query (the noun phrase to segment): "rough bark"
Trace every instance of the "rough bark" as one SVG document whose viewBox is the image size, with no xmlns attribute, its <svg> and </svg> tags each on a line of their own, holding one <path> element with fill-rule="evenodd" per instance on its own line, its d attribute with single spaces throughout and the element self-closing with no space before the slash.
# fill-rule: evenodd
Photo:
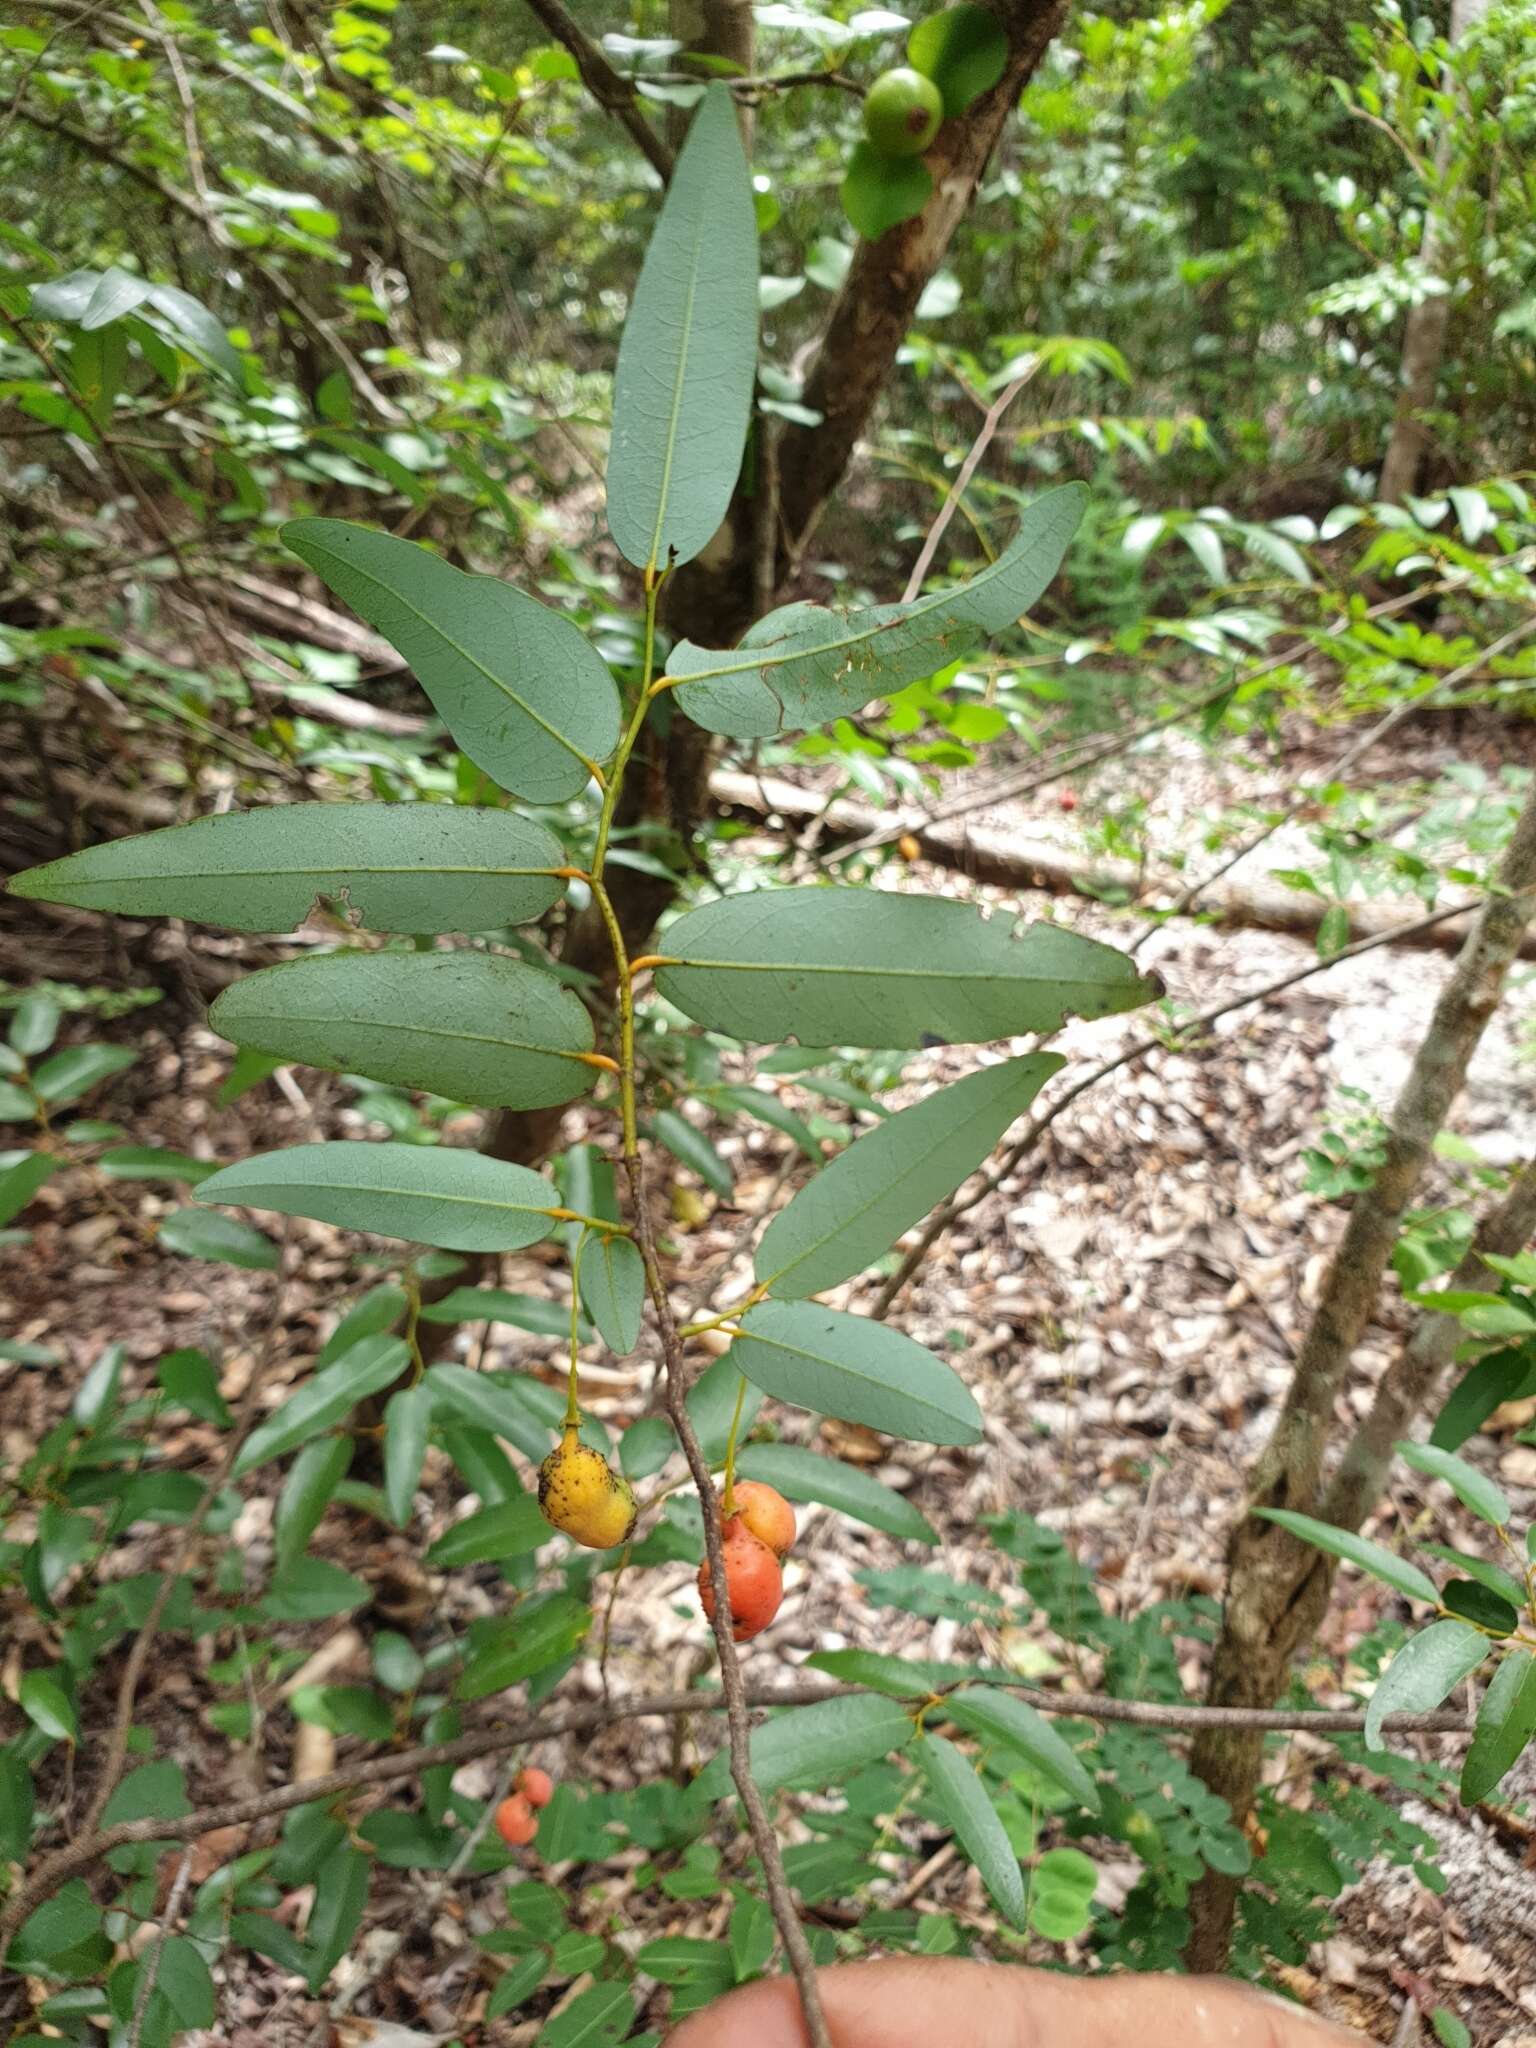
<svg viewBox="0 0 1536 2048">
<path fill-rule="evenodd" d="M 1499 997 L 1536 906 L 1536 792 L 1532 790 L 1502 861 L 1495 890 L 1486 901 L 1449 978 L 1389 1121 L 1386 1158 L 1370 1186 L 1356 1201 L 1297 1360 L 1286 1402 L 1251 1480 L 1247 1507 L 1286 1508 L 1313 1515 L 1323 1513 L 1325 1453 L 1350 1360 L 1370 1323 L 1402 1219 Z M 1246 1512 L 1233 1533 L 1222 1629 L 1214 1650 L 1207 1699 L 1214 1706 L 1267 1705 L 1277 1697 L 1318 1595 L 1307 1590 L 1321 1566 L 1316 1553 L 1283 1530 Z M 1191 1756 L 1194 1769 L 1242 1822 L 1251 1810 L 1262 1762 L 1262 1736 L 1222 1731 L 1201 1735 Z M 1220 1970 L 1226 1962 L 1237 1892 L 1236 1881 L 1210 1871 L 1191 1896 L 1192 1934 L 1185 1960 L 1192 1970 Z M 1385 1453 L 1374 1429 L 1371 1446 L 1348 1479 L 1348 1499 L 1359 1501 L 1364 1480 Z M 1424 1397 L 1434 1380 L 1419 1360 L 1400 1380 Z M 1392 1402 L 1382 1412 L 1398 1434 L 1412 1415 Z"/>
<path fill-rule="evenodd" d="M 1432 435 L 1427 416 L 1435 400 L 1450 324 L 1451 296 L 1447 290 L 1428 295 L 1410 308 L 1405 320 L 1398 395 L 1391 432 L 1378 483 L 1378 497 L 1385 503 L 1399 504 L 1415 490 Z M 1442 200 L 1453 162 L 1454 148 L 1452 122 L 1447 118 L 1437 147 L 1435 161 L 1436 192 L 1428 202 L 1420 248 L 1420 262 L 1429 275 L 1440 278 L 1450 256 Z M 1453 0 L 1449 39 L 1454 46 L 1486 12 L 1491 0 Z"/>
</svg>

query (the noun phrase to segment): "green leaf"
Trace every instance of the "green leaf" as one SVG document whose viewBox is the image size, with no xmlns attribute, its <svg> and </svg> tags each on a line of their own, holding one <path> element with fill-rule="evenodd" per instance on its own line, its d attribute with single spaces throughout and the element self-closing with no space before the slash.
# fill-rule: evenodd
<svg viewBox="0 0 1536 2048">
<path fill-rule="evenodd" d="M 401 652 L 463 752 L 502 787 L 534 803 L 559 803 L 584 792 L 594 764 L 605 762 L 618 743 L 620 712 L 617 690 L 605 663 L 571 620 L 494 578 L 462 572 L 418 544 L 333 519 L 304 519 L 284 526 L 280 537 L 333 591 Z"/>
<path fill-rule="evenodd" d="M 422 1382 L 393 1394 L 385 1408 L 384 1421 L 385 1498 L 390 1517 L 397 1528 L 407 1525 L 427 1446 L 434 1405 L 431 1390 Z"/>
<path fill-rule="evenodd" d="M 314 1872 L 315 1892 L 308 1932 L 309 1957 L 308 1984 L 311 1994 L 317 1993 L 341 1958 L 346 1954 L 359 1927 L 367 1901 L 371 1865 L 368 1857 L 345 1841 L 330 1852 Z"/>
<path fill-rule="evenodd" d="M 289 1699 L 291 1710 L 297 1720 L 324 1727 L 337 1734 L 350 1734 L 372 1742 L 388 1742 L 395 1732 L 394 1714 L 387 1702 L 369 1687 L 309 1684 L 295 1688 Z"/>
<path fill-rule="evenodd" d="M 1011 1694 L 994 1687 L 967 1687 L 949 1697 L 946 1707 L 952 1718 L 971 1733 L 1002 1744 L 1024 1756 L 1035 1771 L 1059 1787 L 1092 1813 L 1100 1812 L 1100 1797 L 1093 1778 L 1071 1748 L 1043 1715 Z"/>
<path fill-rule="evenodd" d="M 1421 1546 L 1425 1553 L 1457 1567 L 1468 1577 L 1476 1581 L 1501 1598 L 1517 1608 L 1523 1607 L 1526 1595 L 1523 1588 L 1513 1575 L 1498 1565 L 1445 1546 L 1427 1543 Z"/>
<path fill-rule="evenodd" d="M 78 1386 L 71 1404 L 71 1415 L 85 1429 L 95 1429 L 111 1409 L 116 1395 L 125 1355 L 122 1344 L 106 1346 Z"/>
<path fill-rule="evenodd" d="M 527 1999 L 543 1980 L 549 1968 L 549 1956 L 540 1948 L 520 1958 L 497 1981 L 485 2008 L 483 2019 L 488 2022 L 513 2010 Z"/>
<path fill-rule="evenodd" d="M 103 1912 L 92 1899 L 83 1880 L 73 1879 L 40 1905 L 22 1925 L 4 1959 L 15 1970 L 35 1969 L 49 1975 L 71 1978 L 91 1978 L 110 1963 L 114 1949 L 102 1931 Z"/>
<path fill-rule="evenodd" d="M 703 1133 L 674 1110 L 663 1109 L 650 1119 L 649 1134 L 667 1149 L 682 1164 L 694 1173 L 723 1200 L 731 1201 L 734 1187 L 730 1169 Z"/>
<path fill-rule="evenodd" d="M 49 998 L 38 994 L 31 994 L 22 998 L 12 1015 L 8 1031 L 8 1043 L 16 1053 L 30 1060 L 48 1051 L 57 1034 L 62 1014 L 58 1005 Z"/>
<path fill-rule="evenodd" d="M 372 1597 L 372 1589 L 362 1580 L 329 1560 L 303 1556 L 275 1575 L 258 1609 L 268 1620 L 300 1622 L 324 1619 L 359 1608 Z"/>
<path fill-rule="evenodd" d="M 751 180 L 732 96 L 724 84 L 707 90 L 692 119 L 633 295 L 615 369 L 612 437 L 607 473 L 608 523 L 621 554 L 637 567 L 664 568 L 690 561 L 713 538 L 725 516 L 739 472 L 750 416 L 757 350 L 757 232 Z"/>
<path fill-rule="evenodd" d="M 441 1568 L 490 1561 L 497 1562 L 533 1553 L 554 1534 L 531 1493 L 482 1509 L 454 1525 L 426 1553 L 426 1563 Z"/>
<path fill-rule="evenodd" d="M 362 1338 L 393 1330 L 406 1314 L 409 1304 L 405 1290 L 392 1283 L 383 1283 L 368 1290 L 342 1315 L 316 1359 L 316 1370 L 325 1370 Z"/>
<path fill-rule="evenodd" d="M 932 176 L 920 156 L 892 157 L 876 149 L 868 140 L 859 140 L 850 155 L 840 194 L 844 213 L 860 236 L 875 242 L 891 228 L 921 213 L 933 192 Z"/>
<path fill-rule="evenodd" d="M 200 1350 L 188 1347 L 168 1354 L 158 1363 L 156 1377 L 168 1400 L 185 1408 L 193 1414 L 223 1429 L 232 1422 L 232 1412 L 219 1390 L 218 1374 L 210 1359 Z"/>
<path fill-rule="evenodd" d="M 381 932 L 437 933 L 487 930 L 537 919 L 559 898 L 564 884 L 548 871 L 566 864 L 562 845 L 546 827 L 506 811 L 424 803 L 305 803 L 209 817 L 141 836 L 112 840 L 14 877 L 9 887 L 16 895 L 135 916 L 174 916 L 244 931 L 282 931 L 303 923 L 318 899 L 341 899 L 365 926 Z"/>
<path fill-rule="evenodd" d="M 235 1266 L 247 1270 L 276 1271 L 281 1260 L 278 1245 L 255 1228 L 235 1218 L 212 1214 L 187 1206 L 165 1217 L 159 1227 L 159 1241 L 167 1248 L 183 1256 Z"/>
<path fill-rule="evenodd" d="M 1471 2033 L 1465 2022 L 1455 2013 L 1446 2007 L 1436 2007 L 1430 2016 L 1431 2024 L 1436 2040 L 1442 2044 L 1442 2048 L 1473 2048 Z"/>
<path fill-rule="evenodd" d="M 943 1736 L 923 1735 L 917 1745 L 919 1757 L 966 1857 L 976 1867 L 995 1903 L 1014 1926 L 1023 1925 L 1025 1898 L 1021 1868 L 1007 1835 L 973 1767 L 961 1751 Z"/>
<path fill-rule="evenodd" d="M 790 1500 L 824 1504 L 867 1526 L 882 1530 L 900 1539 L 936 1545 L 939 1535 L 920 1511 L 896 1491 L 852 1465 L 794 1446 L 782 1444 L 750 1445 L 737 1456 L 740 1476 L 767 1482 Z"/>
<path fill-rule="evenodd" d="M 115 1179 L 141 1179 L 164 1180 L 196 1185 L 216 1171 L 213 1162 L 199 1160 L 176 1150 L 150 1146 L 124 1146 L 114 1148 L 100 1155 L 95 1163 L 102 1172 Z"/>
<path fill-rule="evenodd" d="M 770 1301 L 748 1312 L 728 1356 L 736 1368 L 769 1395 L 823 1415 L 859 1423 L 894 1436 L 935 1444 L 969 1444 L 981 1439 L 982 1417 L 969 1391 L 952 1369 L 904 1334 L 872 1320 L 842 1314 L 812 1303 Z"/>
<path fill-rule="evenodd" d="M 8 1082 L 0 1081 L 0 1123 L 28 1121 L 35 1121 L 37 1114 L 37 1105 L 32 1095 L 27 1090 Z"/>
<path fill-rule="evenodd" d="M 1434 1584 L 1422 1570 L 1368 1539 L 1307 1516 L 1285 1510 L 1257 1508 L 1252 1511 L 1257 1517 L 1273 1522 L 1295 1536 L 1336 1557 L 1352 1563 L 1409 1598 L 1438 1605 L 1438 1593 Z"/>
<path fill-rule="evenodd" d="M 1475 1363 L 1452 1390 L 1434 1423 L 1430 1441 L 1435 1447 L 1452 1452 L 1469 1438 L 1504 1401 L 1526 1398 L 1536 1391 L 1536 1357 L 1529 1346 L 1516 1346 L 1492 1353 Z"/>
<path fill-rule="evenodd" d="M 562 2009 L 538 2034 L 534 2048 L 613 2048 L 626 2038 L 634 2021 L 636 2009 L 633 1995 L 624 1983 L 612 1979 L 594 1985 Z"/>
<path fill-rule="evenodd" d="M 626 1237 L 606 1235 L 588 1240 L 582 1252 L 579 1275 L 581 1299 L 603 1339 L 613 1353 L 621 1357 L 633 1351 L 638 1341 L 646 1292 L 644 1261 L 636 1245 Z"/>
<path fill-rule="evenodd" d="M 856 1769 L 905 1747 L 915 1734 L 912 1718 L 902 1706 L 886 1698 L 859 1696 L 828 1700 L 778 1713 L 752 1732 L 750 1751 L 751 1775 L 765 1794 L 791 1784 L 819 1789 L 840 1783 Z M 728 1755 L 718 1754 L 696 1782 L 700 1799 L 724 1797 L 730 1785 Z"/>
<path fill-rule="evenodd" d="M 242 392 L 245 384 L 243 365 L 219 321 L 193 297 L 178 288 L 164 283 L 151 284 L 141 303 L 156 326 L 168 331 L 168 338 L 186 352 L 219 371 Z"/>
<path fill-rule="evenodd" d="M 551 1593 L 523 1602 L 500 1632 L 469 1659 L 454 1689 L 457 1699 L 476 1700 L 525 1680 L 570 1656 L 585 1638 L 593 1617 L 586 1603 L 565 1593 Z"/>
<path fill-rule="evenodd" d="M 31 1775 L 13 1745 L 0 1750 L 0 1859 L 10 1863 L 23 1863 L 27 1860 L 35 1811 L 35 1792 Z"/>
<path fill-rule="evenodd" d="M 193 1811 L 187 1795 L 183 1767 L 171 1760 L 160 1760 L 142 1765 L 128 1772 L 114 1791 L 101 1815 L 101 1826 L 109 1827 L 121 1822 L 145 1819 L 176 1819 Z"/>
<path fill-rule="evenodd" d="M 41 1732 L 52 1739 L 74 1741 L 79 1730 L 75 1710 L 59 1681 L 49 1670 L 32 1669 L 23 1673 L 18 1686 L 18 1702 L 22 1710 Z"/>
<path fill-rule="evenodd" d="M 696 1022 L 752 1043 L 797 1038 L 804 1044 L 916 1048 L 936 1037 L 960 1044 L 1056 1029 L 1070 1013 L 1094 1018 L 1135 1007 L 1156 996 L 1159 984 L 1139 976 L 1127 955 L 1049 923 L 1034 923 L 1015 939 L 1007 916 L 986 919 L 971 905 L 945 899 L 840 886 L 751 890 L 692 910 L 667 929 L 662 942 L 670 964 L 656 970 L 656 989 Z"/>
<path fill-rule="evenodd" d="M 426 1675 L 425 1661 L 408 1638 L 394 1631 L 383 1630 L 374 1636 L 370 1645 L 370 1658 L 375 1677 L 390 1691 L 403 1696 L 417 1691 Z"/>
<path fill-rule="evenodd" d="M 414 1240 L 452 1250 L 495 1251 L 522 1249 L 553 1232 L 558 1195 L 551 1181 L 529 1169 L 465 1150 L 394 1143 L 331 1141 L 258 1155 L 219 1172 L 198 1189 L 198 1202 L 231 1204 L 314 1218 L 343 1228 Z"/>
<path fill-rule="evenodd" d="M 568 1337 L 570 1324 L 569 1310 L 562 1304 L 547 1298 L 494 1288 L 456 1287 L 439 1302 L 422 1305 L 421 1320 L 433 1323 L 466 1323 L 484 1321 L 503 1323 L 540 1335 Z M 580 1327 L 581 1341 L 591 1341 L 592 1331 L 584 1322 Z"/>
<path fill-rule="evenodd" d="M 677 1447 L 677 1439 L 670 1421 L 663 1415 L 652 1415 L 639 1418 L 623 1431 L 619 1441 L 620 1462 L 625 1475 L 632 1481 L 653 1476 Z"/>
<path fill-rule="evenodd" d="M 354 1448 L 350 1437 L 320 1435 L 304 1444 L 288 1473 L 278 1503 L 275 1520 L 275 1562 L 280 1571 L 301 1557 L 351 1464 Z M 273 1422 L 281 1422 L 285 1411 L 279 1411 Z"/>
<path fill-rule="evenodd" d="M 1385 1748 L 1380 1725 L 1387 1714 L 1399 1712 L 1423 1712 L 1437 1708 L 1461 1680 L 1486 1659 L 1491 1647 L 1487 1636 L 1460 1620 L 1441 1620 L 1415 1635 L 1398 1651 L 1379 1678 L 1367 1708 L 1364 1735 L 1365 1747 L 1373 1752 Z"/>
<path fill-rule="evenodd" d="M 976 1169 L 1064 1061 L 1055 1054 L 1033 1054 L 975 1072 L 894 1116 L 855 1141 L 800 1190 L 770 1224 L 755 1251 L 755 1278 L 781 1298 L 818 1294 L 867 1267 Z"/>
<path fill-rule="evenodd" d="M 29 1205 L 39 1189 L 62 1162 L 53 1156 L 39 1151 L 24 1156 L 11 1166 L 0 1171 L 0 1227 L 7 1225 Z"/>
<path fill-rule="evenodd" d="M 1536 1654 L 1513 1645 L 1506 1650 L 1480 1702 L 1473 1737 L 1464 1760 L 1459 1787 L 1462 1801 L 1470 1806 L 1486 1798 L 1506 1775 L 1536 1733 Z"/>
<path fill-rule="evenodd" d="M 581 1057 L 595 1044 L 592 1018 L 577 994 L 534 966 L 499 954 L 466 949 L 447 952 L 340 951 L 279 965 L 248 976 L 225 990 L 212 1007 L 208 1021 L 219 1033 L 241 1045 L 330 1071 L 345 1072 L 478 1105 L 539 1108 L 565 1103 L 592 1087 L 598 1071 Z"/>
<path fill-rule="evenodd" d="M 362 1398 L 381 1391 L 401 1376 L 409 1361 L 409 1350 L 401 1339 L 380 1335 L 362 1340 L 336 1365 L 314 1376 L 248 1437 L 235 1462 L 231 1476 L 237 1477 L 328 1430 L 344 1419 Z"/>
<path fill-rule="evenodd" d="M 1462 1503 L 1483 1520 L 1495 1526 L 1507 1526 L 1511 1513 L 1510 1503 L 1500 1488 L 1472 1466 L 1451 1452 L 1432 1445 L 1425 1445 L 1400 1440 L 1394 1447 L 1404 1461 L 1418 1471 L 1445 1481 Z"/>
<path fill-rule="evenodd" d="M 550 1426 L 527 1402 L 524 1387 L 515 1376 L 488 1373 L 448 1364 L 431 1367 L 423 1383 L 432 1391 L 436 1413 L 451 1415 L 479 1430 L 486 1430 L 516 1445 L 528 1458 L 539 1461 L 551 1447 Z"/>
<path fill-rule="evenodd" d="M 733 1908 L 728 1927 L 728 1942 L 735 1981 L 741 1983 L 762 1973 L 771 1959 L 775 1944 L 776 1932 L 771 1909 L 765 1900 L 751 1894 L 742 1894 Z"/>
<path fill-rule="evenodd" d="M 132 1048 L 100 1044 L 91 1044 L 69 1048 L 47 1059 L 32 1072 L 32 1085 L 38 1095 L 47 1103 L 72 1102 L 107 1079 L 133 1064 L 139 1055 Z"/>
<path fill-rule="evenodd" d="M 932 80 L 943 96 L 945 119 L 952 119 L 1002 79 L 1008 58 L 1008 40 L 995 14 L 983 7 L 965 4 L 935 10 L 916 23 L 908 37 L 907 52 L 911 66 Z"/>
<path fill-rule="evenodd" d="M 1035 1930 L 1050 1940 L 1064 1941 L 1082 1934 L 1091 1923 L 1093 1895 L 1098 1874 L 1091 1860 L 1080 1851 L 1068 1848 L 1048 1850 L 1037 1866 L 1029 1904 L 1030 1923 Z"/>
<path fill-rule="evenodd" d="M 1525 1606 L 1524 1596 L 1512 1604 L 1502 1593 L 1491 1590 L 1480 1579 L 1449 1579 L 1441 1589 L 1441 1606 L 1449 1613 L 1471 1622 L 1495 1636 L 1509 1636 L 1515 1631 Z"/>
<path fill-rule="evenodd" d="M 212 1975 L 197 1943 L 187 1935 L 169 1935 L 159 1946 L 155 1990 L 170 2006 L 178 2029 L 209 2028 L 216 2017 L 216 1994 Z"/>
<path fill-rule="evenodd" d="M 1049 491 L 1025 510 L 1011 544 L 999 558 L 962 586 L 932 592 L 912 602 L 844 612 L 800 602 L 773 612 L 752 627 L 736 650 L 721 654 L 684 641 L 668 656 L 667 675 L 684 678 L 675 691 L 678 704 L 697 725 L 740 739 L 807 730 L 855 712 L 872 699 L 912 683 L 968 653 L 978 641 L 1011 626 L 1032 607 L 1055 575 L 1088 501 L 1086 486 L 1074 483 Z"/>
</svg>

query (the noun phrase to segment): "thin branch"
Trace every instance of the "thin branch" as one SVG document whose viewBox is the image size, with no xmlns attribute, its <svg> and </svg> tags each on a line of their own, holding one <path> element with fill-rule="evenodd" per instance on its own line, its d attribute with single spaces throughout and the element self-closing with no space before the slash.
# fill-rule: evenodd
<svg viewBox="0 0 1536 2048">
<path fill-rule="evenodd" d="M 902 603 L 911 603 L 919 595 L 941 540 L 951 521 L 954 512 L 1012 402 L 1032 380 L 1039 370 L 1041 359 L 1036 356 L 1025 371 L 1009 383 L 986 412 L 983 422 L 927 535 L 903 591 Z"/>
<path fill-rule="evenodd" d="M 117 1848 L 146 1841 L 189 1840 L 223 1828 L 261 1821 L 313 1801 L 326 1802 L 363 1788 L 414 1778 L 429 1768 L 461 1764 L 562 1735 L 596 1733 L 622 1721 L 645 1718 L 668 1719 L 730 1707 L 723 1688 L 719 1693 L 693 1691 L 631 1698 L 608 1705 L 594 1703 L 518 1720 L 442 1742 L 363 1760 L 319 1778 L 281 1785 L 248 1797 L 194 1810 L 186 1815 L 119 1822 L 95 1834 L 79 1837 L 37 1867 L 0 1914 L 0 1954 L 24 1919 L 67 1879 Z M 1360 1711 L 1220 1708 L 1123 1700 L 1104 1695 L 1053 1693 L 1011 1682 L 1004 1688 L 1042 1713 L 1189 1732 L 1212 1726 L 1258 1729 L 1267 1732 L 1355 1733 L 1364 1729 L 1365 1715 Z M 746 1710 L 793 1707 L 864 1694 L 858 1685 L 803 1684 L 740 1691 L 740 1705 Z M 1466 1714 L 1453 1709 L 1386 1716 L 1382 1726 L 1389 1733 L 1457 1734 L 1467 1732 Z M 728 1613 L 728 1605 L 717 1601 L 717 1613 Z"/>
<path fill-rule="evenodd" d="M 139 1978 L 128 2037 L 128 2048 L 138 2048 L 150 2000 L 156 1984 L 167 1939 L 179 1916 L 190 1881 L 193 1859 L 192 1851 L 188 1849 L 181 1858 L 157 1933 L 153 1949 Z"/>
<path fill-rule="evenodd" d="M 917 1240 L 882 1287 L 870 1314 L 882 1319 L 937 1238 L 961 1215 L 999 1188 L 1045 1131 L 1077 1097 L 1114 1072 L 1159 1049 L 1171 1049 L 1224 1016 L 1255 1003 L 1261 1003 L 1345 961 L 1384 946 L 1405 941 L 1444 922 L 1479 910 L 1486 899 L 1476 898 L 1371 935 L 1326 956 L 1320 956 L 1281 977 L 1205 1010 L 1164 1035 L 1147 1035 L 1081 1076 L 1044 1111 L 1033 1117 L 995 1165 L 980 1176 L 969 1194 L 963 1189 L 929 1216 Z"/>
<path fill-rule="evenodd" d="M 673 158 L 666 144 L 639 111 L 634 85 L 613 68 L 599 47 L 591 41 L 560 0 L 526 0 L 530 10 L 573 58 L 585 87 L 598 104 L 623 125 L 665 186 L 672 175 Z"/>
</svg>

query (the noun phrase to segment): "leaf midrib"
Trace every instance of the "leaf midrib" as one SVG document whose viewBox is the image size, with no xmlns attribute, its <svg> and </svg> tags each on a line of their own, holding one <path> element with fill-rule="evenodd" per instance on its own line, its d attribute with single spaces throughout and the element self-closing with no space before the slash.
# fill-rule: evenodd
<svg viewBox="0 0 1536 2048">
<path fill-rule="evenodd" d="M 432 1025 L 421 1025 L 382 1018 L 372 1019 L 340 1018 L 286 1011 L 273 1013 L 257 1012 L 243 1018 L 230 1019 L 241 1028 L 266 1025 L 333 1025 L 345 1029 L 359 1029 L 439 1041 L 467 1043 L 568 1059 L 585 1064 L 584 1051 L 538 1043 L 481 1032 L 473 1032 Z"/>
<path fill-rule="evenodd" d="M 962 1422 L 973 1427 L 972 1417 L 944 1408 L 938 1401 L 895 1386 L 872 1371 L 864 1370 L 839 1359 L 809 1350 L 803 1346 L 752 1328 L 749 1317 L 741 1326 L 741 1337 L 845 1374 L 903 1398 L 951 1422 Z M 935 1359 L 933 1363 L 943 1372 L 942 1362 Z"/>
</svg>

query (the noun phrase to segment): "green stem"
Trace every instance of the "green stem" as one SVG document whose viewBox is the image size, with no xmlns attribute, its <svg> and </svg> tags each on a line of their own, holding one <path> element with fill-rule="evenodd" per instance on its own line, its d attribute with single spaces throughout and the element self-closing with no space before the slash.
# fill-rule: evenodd
<svg viewBox="0 0 1536 2048">
<path fill-rule="evenodd" d="M 588 1232 L 582 1229 L 571 1255 L 571 1309 L 569 1339 L 569 1362 L 567 1403 L 563 1426 L 566 1431 L 580 1428 L 581 1412 L 579 1402 L 579 1339 L 580 1317 L 579 1273 L 582 1254 L 586 1244 Z"/>
<path fill-rule="evenodd" d="M 737 1396 L 726 1450 L 722 1515 L 727 1520 L 735 1511 L 735 1465 L 738 1437 L 743 1414 L 747 1382 L 745 1375 L 739 1375 Z"/>
</svg>

